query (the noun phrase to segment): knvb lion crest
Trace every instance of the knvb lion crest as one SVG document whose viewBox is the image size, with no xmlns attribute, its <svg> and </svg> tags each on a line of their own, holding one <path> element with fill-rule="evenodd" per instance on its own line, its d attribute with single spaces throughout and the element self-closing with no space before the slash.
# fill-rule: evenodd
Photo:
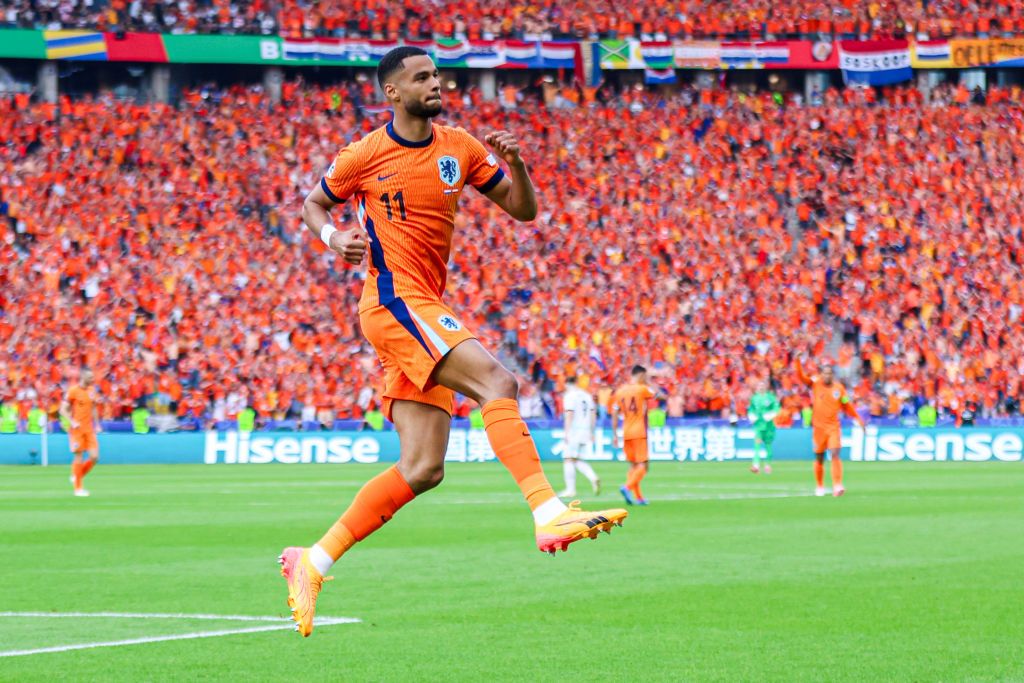
<svg viewBox="0 0 1024 683">
<path fill-rule="evenodd" d="M 438 318 L 438 323 L 447 330 L 454 332 L 461 330 L 461 324 L 453 317 L 449 315 L 443 315 Z"/>
<path fill-rule="evenodd" d="M 438 167 L 441 180 L 448 185 L 453 187 L 457 184 L 461 177 L 461 169 L 458 160 L 451 156 L 446 155 L 438 159 Z"/>
</svg>

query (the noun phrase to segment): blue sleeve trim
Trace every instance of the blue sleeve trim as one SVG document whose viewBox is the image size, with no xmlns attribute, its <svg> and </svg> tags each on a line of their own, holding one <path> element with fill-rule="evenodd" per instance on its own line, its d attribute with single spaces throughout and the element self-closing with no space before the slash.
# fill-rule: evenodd
<svg viewBox="0 0 1024 683">
<path fill-rule="evenodd" d="M 505 176 L 505 175 L 501 168 L 499 168 L 489 181 L 479 186 L 475 186 L 480 193 L 485 194 L 496 187 Z"/>
<path fill-rule="evenodd" d="M 338 204 L 344 203 L 344 200 L 338 197 L 331 191 L 326 182 L 326 177 L 322 178 L 320 183 L 321 187 L 329 199 L 335 203 Z"/>
</svg>

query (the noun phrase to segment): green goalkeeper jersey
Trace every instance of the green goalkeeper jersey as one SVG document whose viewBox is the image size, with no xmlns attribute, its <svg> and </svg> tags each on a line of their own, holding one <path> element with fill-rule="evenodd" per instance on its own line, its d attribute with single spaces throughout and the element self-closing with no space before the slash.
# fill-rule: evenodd
<svg viewBox="0 0 1024 683">
<path fill-rule="evenodd" d="M 753 395 L 750 402 L 748 413 L 754 424 L 755 428 L 765 427 L 773 423 L 774 419 L 780 411 L 780 405 L 778 400 L 774 393 L 770 392 L 760 392 Z"/>
</svg>

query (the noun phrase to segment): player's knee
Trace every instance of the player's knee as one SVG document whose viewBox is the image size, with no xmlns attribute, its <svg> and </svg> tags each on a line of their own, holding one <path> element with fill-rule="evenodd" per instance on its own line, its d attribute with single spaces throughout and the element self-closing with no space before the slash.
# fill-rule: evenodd
<svg viewBox="0 0 1024 683">
<path fill-rule="evenodd" d="M 418 494 L 429 490 L 438 486 L 443 481 L 444 475 L 444 469 L 443 464 L 427 464 L 415 467 L 408 475 L 408 484 L 413 491 Z"/>
<path fill-rule="evenodd" d="M 486 394 L 483 398 L 487 401 L 491 400 L 507 398 L 518 399 L 519 383 L 515 376 L 509 371 L 500 365 L 496 364 L 491 370 L 487 378 L 485 390 Z"/>
</svg>

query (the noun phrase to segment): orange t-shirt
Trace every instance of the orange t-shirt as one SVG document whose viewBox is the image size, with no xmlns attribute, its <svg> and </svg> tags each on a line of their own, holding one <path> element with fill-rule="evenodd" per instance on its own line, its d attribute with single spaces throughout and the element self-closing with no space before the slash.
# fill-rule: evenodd
<svg viewBox="0 0 1024 683">
<path fill-rule="evenodd" d="M 624 417 L 624 440 L 647 438 L 648 412 L 648 400 L 656 395 L 648 386 L 641 384 L 626 384 L 619 388 L 615 393 L 612 400 L 619 407 Z"/>
<path fill-rule="evenodd" d="M 71 415 L 72 420 L 77 424 L 76 431 L 94 431 L 93 416 L 94 403 L 91 392 L 87 389 L 79 385 L 75 385 L 69 389 L 67 396 L 67 400 L 70 405 Z"/>
<path fill-rule="evenodd" d="M 351 197 L 355 200 L 360 223 L 368 234 L 370 245 L 370 264 L 359 307 L 361 311 L 405 297 L 439 300 L 445 290 L 457 203 L 466 184 L 486 194 L 505 177 L 496 159 L 478 140 L 463 129 L 433 124 L 431 137 L 421 143 L 403 140 L 390 124 L 343 148 L 321 181 L 321 186 L 330 199 L 339 203 Z"/>
</svg>

